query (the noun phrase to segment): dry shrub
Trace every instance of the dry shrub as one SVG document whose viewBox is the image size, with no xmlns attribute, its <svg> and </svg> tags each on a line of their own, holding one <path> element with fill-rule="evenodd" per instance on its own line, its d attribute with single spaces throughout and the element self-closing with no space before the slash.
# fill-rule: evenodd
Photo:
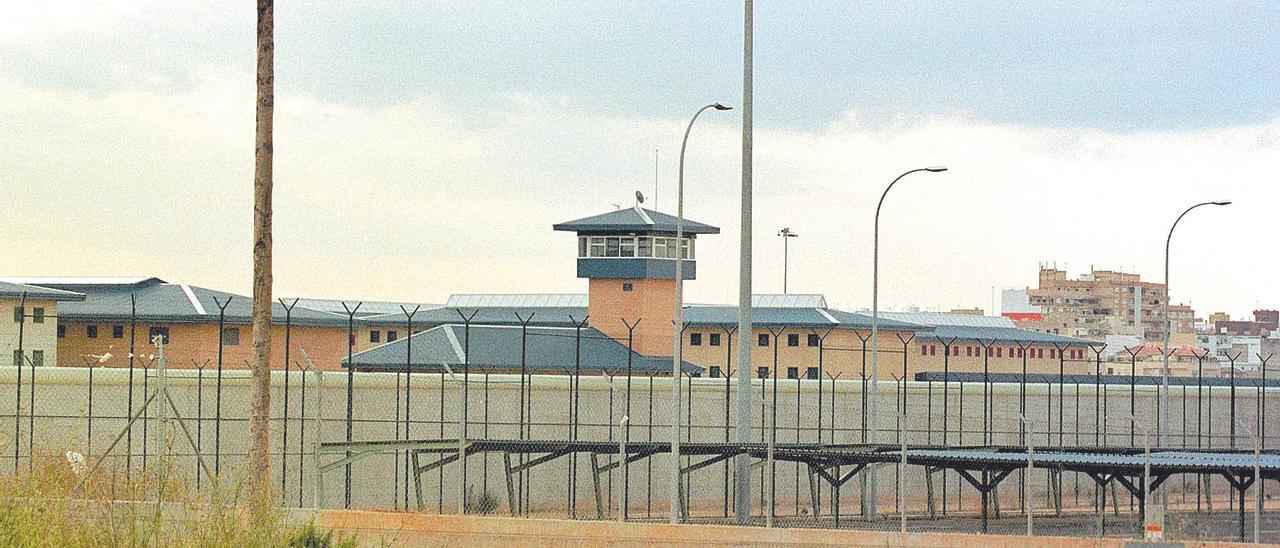
<svg viewBox="0 0 1280 548">
<path fill-rule="evenodd" d="M 245 503 L 245 490 L 242 484 L 205 484 L 198 494 L 188 481 L 164 466 L 153 467 L 145 473 L 136 471 L 128 480 L 118 468 L 102 466 L 77 490 L 80 477 L 64 462 L 47 460 L 16 476 L 0 476 L 0 546 L 173 546 L 194 547 L 355 546 L 350 539 L 334 538 L 331 532 L 319 532 L 311 523 L 300 527 L 287 523 L 279 508 L 252 514 Z M 163 502 L 156 503 L 163 483 Z"/>
</svg>

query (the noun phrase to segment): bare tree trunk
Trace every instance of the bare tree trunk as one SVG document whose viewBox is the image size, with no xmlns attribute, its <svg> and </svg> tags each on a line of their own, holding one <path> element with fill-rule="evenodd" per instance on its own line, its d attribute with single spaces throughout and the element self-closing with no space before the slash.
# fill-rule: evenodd
<svg viewBox="0 0 1280 548">
<path fill-rule="evenodd" d="M 245 473 L 250 482 L 250 496 L 255 507 L 266 505 L 271 500 L 267 492 L 270 483 L 268 420 L 270 409 L 270 368 L 272 293 L 272 189 L 274 80 L 273 67 L 273 0 L 257 0 L 257 85 L 254 196 L 253 297 L 253 352 L 251 394 L 252 408 L 249 427 L 248 466 Z"/>
</svg>

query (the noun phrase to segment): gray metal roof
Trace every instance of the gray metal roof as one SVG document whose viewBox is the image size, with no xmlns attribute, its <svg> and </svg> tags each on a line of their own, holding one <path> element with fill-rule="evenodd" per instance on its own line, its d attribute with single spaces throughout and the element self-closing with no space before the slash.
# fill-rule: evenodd
<svg viewBox="0 0 1280 548">
<path fill-rule="evenodd" d="M 626 371 L 629 351 L 624 345 L 593 328 L 582 328 L 580 340 L 576 329 L 548 327 L 530 327 L 526 330 L 511 326 L 472 325 L 469 330 L 459 323 L 441 326 L 356 354 L 353 361 L 357 369 L 402 370 L 412 340 L 411 368 L 417 370 L 427 369 L 438 371 L 445 366 L 457 373 L 464 362 L 469 363 L 474 373 L 484 369 L 508 371 L 519 370 L 523 355 L 525 367 L 530 371 L 566 371 L 575 369 L 575 358 L 582 360 L 577 365 L 583 372 Z M 632 372 L 649 373 L 671 372 L 671 357 L 644 356 L 630 351 Z M 690 374 L 701 373 L 702 367 L 686 362 L 683 369 Z M 471 340 L 468 359 L 467 352 L 468 332 Z"/>
<path fill-rule="evenodd" d="M 615 211 L 553 225 L 553 230 L 583 233 L 606 233 L 629 232 L 647 233 L 651 232 L 672 233 L 676 231 L 677 217 L 636 206 Z M 684 218 L 683 232 L 688 235 L 705 234 L 719 234 L 720 228 Z"/>
<path fill-rule="evenodd" d="M 931 330 L 918 333 L 917 337 L 948 341 L 952 339 L 959 341 L 993 341 L 997 343 L 1003 343 L 1075 346 L 1094 346 L 1103 344 L 1101 342 L 1010 327 L 994 327 L 942 325 L 935 327 Z"/>
<path fill-rule="evenodd" d="M 251 298 L 196 286 L 166 283 L 154 277 L 133 283 L 87 284 L 80 283 L 61 285 L 56 289 L 71 290 L 84 295 L 83 301 L 67 303 L 59 307 L 59 318 L 75 321 L 127 322 L 131 316 L 131 294 L 136 300 L 136 319 L 141 322 L 186 323 L 217 322 L 220 309 L 215 301 L 224 302 L 229 299 L 225 313 L 225 322 L 233 324 L 251 324 Z M 345 325 L 345 318 L 298 306 L 290 313 L 293 325 L 308 326 Z M 273 324 L 281 325 L 285 323 L 286 310 L 278 302 L 273 305 Z"/>
<path fill-rule="evenodd" d="M 523 317 L 531 326 L 554 327 L 571 327 L 585 320 L 588 314 L 587 307 L 494 307 L 465 308 L 445 307 L 421 310 L 413 316 L 413 326 L 418 327 L 432 327 L 448 324 L 460 324 L 464 322 L 463 316 L 470 317 L 473 324 L 519 326 Z M 366 325 L 386 325 L 405 326 L 407 318 L 403 312 L 397 311 L 393 313 L 366 317 L 361 320 Z"/>
<path fill-rule="evenodd" d="M 752 294 L 752 308 L 827 308 L 827 304 L 823 295 L 819 294 Z"/>
<path fill-rule="evenodd" d="M 1223 471 L 1251 471 L 1255 463 L 1255 455 L 1236 453 L 1203 453 L 1168 451 L 1153 451 L 1150 456 L 1150 463 L 1153 471 L 1171 472 L 1208 470 Z M 1038 452 L 1032 458 L 1037 467 L 1048 467 L 1059 466 L 1074 470 L 1102 467 L 1118 471 L 1142 469 L 1147 461 L 1143 454 L 1126 455 L 1118 454 Z M 964 449 L 942 450 L 920 449 L 909 449 L 906 454 L 910 460 L 941 459 L 979 464 L 1002 464 L 1014 467 L 1026 466 L 1027 458 L 1025 453 Z M 1280 469 L 1280 455 L 1262 454 L 1258 460 L 1262 471 L 1273 473 Z"/>
<path fill-rule="evenodd" d="M 28 300 L 57 301 L 83 301 L 85 296 L 79 293 L 19 283 L 0 281 L 0 298 L 19 300 L 25 295 Z"/>
<path fill-rule="evenodd" d="M 752 311 L 752 325 L 764 327 L 776 327 L 870 329 L 871 317 L 832 309 L 818 308 L 764 308 L 754 307 Z M 691 326 L 737 326 L 738 307 L 727 305 L 692 305 L 685 308 L 685 321 Z M 879 327 L 889 330 L 917 331 L 929 328 L 925 326 L 881 318 Z"/>
<path fill-rule="evenodd" d="M 1010 318 L 1002 316 L 992 316 L 946 313 L 942 312 L 904 312 L 880 311 L 879 317 L 923 325 L 938 326 L 994 327 L 1001 328 L 1013 328 L 1017 325 Z"/>
<path fill-rule="evenodd" d="M 568 308 L 579 307 L 584 308 L 588 306 L 588 296 L 584 294 L 549 294 L 455 294 L 451 295 L 444 306 L 455 308 L 487 308 L 494 307 L 517 308 Z"/>
<path fill-rule="evenodd" d="M 340 315 L 344 318 L 348 315 L 347 309 L 353 309 L 359 304 L 356 319 L 387 314 L 398 314 L 402 315 L 401 306 L 413 311 L 416 306 L 423 310 L 442 307 L 444 305 L 436 304 L 382 301 L 340 300 L 330 299 L 298 298 L 297 306 L 328 313 Z M 292 302 L 292 299 L 285 298 L 286 303 Z"/>
</svg>

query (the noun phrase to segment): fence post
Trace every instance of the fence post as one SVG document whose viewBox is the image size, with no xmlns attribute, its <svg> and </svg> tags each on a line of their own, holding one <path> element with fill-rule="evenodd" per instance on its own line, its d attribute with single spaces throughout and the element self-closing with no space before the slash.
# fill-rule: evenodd
<svg viewBox="0 0 1280 548">
<path fill-rule="evenodd" d="M 629 416 L 624 416 L 620 421 L 619 454 L 619 463 L 625 463 L 627 459 L 626 445 L 628 441 L 629 425 Z M 626 493 L 626 488 L 618 491 L 618 511 L 616 515 L 619 522 L 626 522 L 626 506 L 627 502 Z"/>
<path fill-rule="evenodd" d="M 315 412 L 313 418 L 313 429 L 315 433 L 315 439 L 312 456 L 315 479 L 314 508 L 318 510 L 323 508 L 324 480 L 320 458 L 320 445 L 323 439 L 322 432 L 323 396 L 324 392 L 323 377 L 323 372 L 312 363 L 311 367 L 315 369 L 315 383 L 316 399 Z"/>
<path fill-rule="evenodd" d="M 900 452 L 901 450 L 898 478 L 900 523 L 900 532 L 902 540 L 905 542 L 906 527 L 906 503 L 907 495 L 906 491 L 907 443 L 906 436 L 902 434 L 900 442 Z M 899 413 L 900 423 L 905 428 L 907 417 L 904 406 L 904 411 Z M 905 403 L 905 381 L 904 383 L 904 405 Z"/>
</svg>

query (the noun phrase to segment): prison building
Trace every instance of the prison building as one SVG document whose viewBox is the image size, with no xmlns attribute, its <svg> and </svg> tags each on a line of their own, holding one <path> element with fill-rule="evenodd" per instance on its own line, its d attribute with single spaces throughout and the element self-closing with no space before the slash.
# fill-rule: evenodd
<svg viewBox="0 0 1280 548">
<path fill-rule="evenodd" d="M 586 350 L 576 347 L 573 362 L 538 365 L 540 371 L 563 371 L 581 362 L 620 370 L 627 360 L 655 366 L 645 371 L 671 371 L 655 364 L 671 361 L 677 335 L 691 374 L 722 378 L 737 370 L 738 306 L 690 303 L 683 305 L 683 330 L 676 335 L 676 257 L 683 257 L 682 281 L 696 282 L 698 238 L 718 234 L 718 227 L 685 219 L 682 237 L 676 235 L 676 217 L 637 206 L 552 225 L 553 230 L 575 234 L 576 276 L 586 280 L 586 294 L 454 294 L 443 305 L 303 299 L 290 302 L 291 314 L 279 303 L 273 304 L 273 368 L 283 368 L 286 322 L 289 327 L 291 362 L 302 363 L 302 349 L 315 366 L 330 370 L 345 366 L 379 371 L 393 362 L 415 362 L 418 351 L 396 350 L 411 336 L 440 346 L 437 361 L 451 366 L 458 334 L 479 328 L 470 348 L 493 343 L 491 368 L 509 367 L 524 342 L 512 337 L 510 328 L 536 328 L 536 338 L 549 338 L 570 331 L 593 342 Z M 1092 341 L 1019 329 L 1009 319 L 951 314 L 881 313 L 878 340 L 871 340 L 871 315 L 830 308 L 821 294 L 754 295 L 752 299 L 751 376 L 769 378 L 864 378 L 872 373 L 871 356 L 879 351 L 879 377 L 885 379 L 927 371 L 1020 371 L 1024 361 L 1031 372 L 1092 372 Z M 64 303 L 58 318 L 58 349 L 64 365 L 81 365 L 66 358 L 112 354 L 107 366 L 127 366 L 131 348 L 136 356 L 150 356 L 153 337 L 166 337 L 170 364 L 179 368 L 215 365 L 221 352 L 223 367 L 245 368 L 251 356 L 251 301 L 249 297 L 152 278 L 44 279 L 10 280 L 83 295 L 85 300 Z M 605 352 L 584 360 L 578 355 Z M 558 351 L 547 351 L 546 356 L 563 357 Z"/>
<path fill-rule="evenodd" d="M 156 337 L 164 338 L 169 368 L 216 367 L 220 350 L 224 368 L 245 369 L 252 358 L 251 298 L 244 296 L 191 285 L 170 283 L 155 277 L 137 278 L 22 278 L 29 285 L 79 294 L 81 299 L 64 302 L 58 310 L 56 327 L 57 365 L 84 366 L 89 359 L 108 367 L 129 367 L 131 360 L 136 368 L 151 363 L 157 351 L 152 342 Z M 283 369 L 286 319 L 290 323 L 291 362 L 304 363 L 299 347 L 320 367 L 336 370 L 340 358 L 347 354 L 346 317 L 296 306 L 287 314 L 284 306 L 276 302 L 273 307 L 272 368 Z M 47 365 L 55 365 L 54 361 L 46 358 Z"/>
<path fill-rule="evenodd" d="M 66 304 L 84 300 L 84 294 L 18 283 L 0 281 L 0 352 L 0 356 L 11 357 L 10 365 L 39 366 L 58 363 L 58 344 L 60 305 L 65 309 Z"/>
</svg>

